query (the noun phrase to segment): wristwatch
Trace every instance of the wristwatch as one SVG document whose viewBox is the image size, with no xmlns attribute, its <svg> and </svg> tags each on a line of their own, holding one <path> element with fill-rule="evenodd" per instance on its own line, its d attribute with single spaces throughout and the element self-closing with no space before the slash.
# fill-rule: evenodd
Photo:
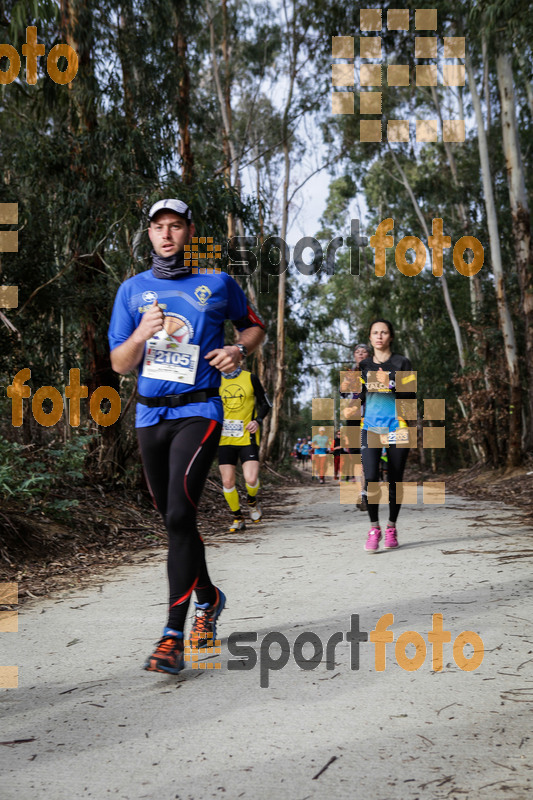
<svg viewBox="0 0 533 800">
<path fill-rule="evenodd" d="M 241 360 L 245 358 L 247 355 L 247 348 L 242 344 L 238 343 L 234 345 L 239 351 L 241 355 Z"/>
</svg>

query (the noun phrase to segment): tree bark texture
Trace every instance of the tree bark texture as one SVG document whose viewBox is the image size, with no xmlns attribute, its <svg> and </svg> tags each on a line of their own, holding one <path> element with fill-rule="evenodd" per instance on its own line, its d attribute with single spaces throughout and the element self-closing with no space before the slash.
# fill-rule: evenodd
<svg viewBox="0 0 533 800">
<path fill-rule="evenodd" d="M 487 140 L 479 95 L 469 53 L 466 52 L 465 63 L 477 126 L 477 135 L 482 177 L 484 197 L 489 235 L 491 259 L 495 281 L 495 289 L 500 329 L 503 337 L 505 354 L 509 379 L 509 434 L 507 462 L 509 466 L 518 466 L 521 461 L 521 389 L 518 358 L 514 328 L 506 296 L 497 218 L 492 181 Z"/>
<path fill-rule="evenodd" d="M 520 291 L 520 302 L 525 328 L 526 372 L 528 383 L 528 411 L 529 425 L 526 445 L 530 450 L 533 443 L 533 286 L 533 245 L 531 237 L 530 216 L 523 163 L 518 133 L 511 56 L 507 53 L 500 53 L 496 59 L 496 65 L 501 105 L 501 116 L 504 154 L 508 179 L 516 266 Z"/>
</svg>

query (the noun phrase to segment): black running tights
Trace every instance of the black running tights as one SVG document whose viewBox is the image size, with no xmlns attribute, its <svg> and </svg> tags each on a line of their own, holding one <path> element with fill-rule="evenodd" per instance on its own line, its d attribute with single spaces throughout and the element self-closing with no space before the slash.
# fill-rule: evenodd
<svg viewBox="0 0 533 800">
<path fill-rule="evenodd" d="M 169 539 L 168 562 L 169 600 L 168 627 L 183 632 L 192 592 L 195 591 L 199 602 L 212 604 L 216 599 L 216 591 L 209 577 L 205 559 L 204 545 L 197 528 L 197 506 L 212 462 L 217 450 L 221 429 L 220 423 L 201 417 L 192 417 L 172 420 L 164 420 L 153 426 L 138 428 L 137 432 L 146 478 L 156 506 L 163 516 Z"/>
<path fill-rule="evenodd" d="M 388 465 L 387 479 L 389 484 L 389 518 L 390 522 L 396 522 L 401 506 L 396 501 L 396 482 L 402 481 L 409 450 L 403 447 L 397 448 L 396 444 L 389 444 L 387 449 Z M 369 447 L 367 431 L 363 429 L 361 441 L 361 453 L 365 484 L 365 493 L 367 492 L 368 482 L 379 482 L 379 466 L 382 447 Z M 379 520 L 379 504 L 368 504 L 368 510 L 371 523 Z"/>
</svg>

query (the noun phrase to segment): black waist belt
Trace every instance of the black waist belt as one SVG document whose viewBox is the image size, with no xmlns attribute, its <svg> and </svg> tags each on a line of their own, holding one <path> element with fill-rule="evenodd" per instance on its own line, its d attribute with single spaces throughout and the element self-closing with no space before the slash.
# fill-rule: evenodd
<svg viewBox="0 0 533 800">
<path fill-rule="evenodd" d="M 149 407 L 180 407 L 190 403 L 205 402 L 210 398 L 219 396 L 219 388 L 208 388 L 210 389 L 201 390 L 187 393 L 157 397 L 147 397 L 137 394 L 137 401 Z"/>
</svg>

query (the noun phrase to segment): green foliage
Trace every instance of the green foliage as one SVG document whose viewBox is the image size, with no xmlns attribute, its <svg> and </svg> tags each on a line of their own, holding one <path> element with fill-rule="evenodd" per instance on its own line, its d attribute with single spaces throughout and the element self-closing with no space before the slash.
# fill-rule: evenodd
<svg viewBox="0 0 533 800">
<path fill-rule="evenodd" d="M 290 156 L 294 165 L 308 157 L 301 122 L 310 112 L 334 164 L 320 238 L 329 239 L 343 229 L 354 199 L 364 204 L 368 236 L 382 219 L 393 216 L 395 241 L 408 234 L 426 238 L 386 143 L 360 143 L 357 91 L 355 115 L 331 116 L 331 35 L 355 35 L 364 3 L 317 0 L 288 4 L 289 14 L 296 11 L 290 38 L 276 4 L 238 0 L 227 4 L 227 60 L 222 43 L 225 30 L 221 5 L 187 0 L 105 0 L 100 5 L 72 0 L 69 8 L 79 17 L 73 31 L 53 0 L 7 0 L 0 4 L 0 39 L 21 47 L 28 24 L 35 24 L 46 51 L 72 33 L 80 53 L 80 71 L 69 89 L 47 78 L 41 58 L 37 86 L 29 86 L 22 80 L 0 87 L 0 202 L 19 202 L 19 253 L 1 254 L 2 283 L 20 286 L 20 308 L 7 314 L 17 331 L 1 327 L 0 376 L 30 365 L 33 385 L 65 386 L 70 368 L 81 367 L 83 383 L 120 386 L 110 370 L 106 332 L 114 296 L 122 280 L 147 267 L 150 246 L 144 231 L 149 204 L 167 194 L 181 197 L 191 204 L 199 233 L 225 242 L 229 212 L 242 221 L 246 233 L 266 236 L 280 231 L 279 197 L 284 123 L 288 124 Z M 372 317 L 388 315 L 398 326 L 396 349 L 409 353 L 420 374 L 423 396 L 446 397 L 457 411 L 458 392 L 452 377 L 460 371 L 453 333 L 444 305 L 440 281 L 425 272 L 412 280 L 400 275 L 389 250 L 385 278 L 373 275 L 373 250 L 361 249 L 361 276 L 350 275 L 348 255 L 338 253 L 335 276 L 318 275 L 300 287 L 289 275 L 286 306 L 286 401 L 283 405 L 282 426 L 291 431 L 299 390 L 325 372 L 334 385 L 336 369 L 350 364 L 354 341 L 363 340 Z M 447 251 L 446 274 L 455 312 L 464 335 L 468 374 L 478 375 L 486 358 L 501 362 L 501 351 L 475 131 L 462 146 L 453 146 L 459 180 L 455 184 L 442 143 L 391 145 L 406 174 L 430 231 L 432 218 L 441 216 L 453 243 L 467 232 L 485 245 L 485 266 L 480 275 L 483 300 L 474 328 L 486 344 L 481 354 L 469 326 L 473 325 L 469 281 L 456 274 Z M 506 167 L 502 152 L 497 82 L 492 67 L 498 47 L 516 44 L 514 65 L 527 186 L 533 187 L 530 146 L 532 121 L 527 93 L 531 79 L 531 18 L 526 0 L 454 3 L 439 0 L 419 6 L 438 9 L 439 35 L 466 35 L 480 87 L 486 65 L 493 120 L 488 133 L 508 297 L 522 347 Z M 79 482 L 82 468 L 71 448 L 83 447 L 75 436 L 71 442 L 54 444 L 55 467 L 48 456 L 30 457 L 27 450 L 9 452 L 30 470 L 3 470 L 3 495 L 42 499 L 62 469 L 68 482 Z M 382 86 L 384 118 L 435 117 L 432 93 L 414 83 L 413 35 L 384 28 L 381 35 L 387 62 L 411 64 L 413 77 L 409 88 Z M 246 172 L 250 198 L 228 178 L 220 101 L 214 85 L 208 14 L 214 14 L 215 49 L 222 87 L 231 86 L 232 142 L 239 158 L 240 180 Z M 275 351 L 277 280 L 270 280 L 271 292 L 259 292 L 258 273 L 242 283 L 244 290 L 254 289 L 268 329 L 265 355 L 267 388 L 271 388 Z M 132 449 L 119 424 L 105 435 L 110 457 L 110 482 L 127 473 Z M 471 117 L 468 88 L 452 91 L 437 87 L 443 115 L 455 116 L 461 98 L 467 118 Z M 179 151 L 180 126 L 187 116 L 194 160 L 193 181 L 185 180 Z M 298 67 L 295 95 L 286 119 L 282 101 L 290 57 L 295 56 Z M 481 32 L 489 43 L 488 62 L 483 65 Z M 187 44 L 185 61 L 178 56 L 178 36 Z M 468 228 L 465 232 L 458 206 L 466 207 Z M 287 44 L 291 37 L 297 47 L 292 56 Z"/>
<path fill-rule="evenodd" d="M 48 517 L 59 520 L 65 520 L 68 516 L 68 510 L 78 505 L 78 500 L 58 497 L 58 492 L 63 492 L 68 488 L 81 485 L 84 481 L 83 464 L 87 454 L 86 447 L 90 440 L 88 435 L 76 435 L 61 446 L 39 451 L 24 446 L 0 436 L 0 499 L 7 501 L 12 508 L 20 507 L 25 511 L 38 510 Z"/>
</svg>

